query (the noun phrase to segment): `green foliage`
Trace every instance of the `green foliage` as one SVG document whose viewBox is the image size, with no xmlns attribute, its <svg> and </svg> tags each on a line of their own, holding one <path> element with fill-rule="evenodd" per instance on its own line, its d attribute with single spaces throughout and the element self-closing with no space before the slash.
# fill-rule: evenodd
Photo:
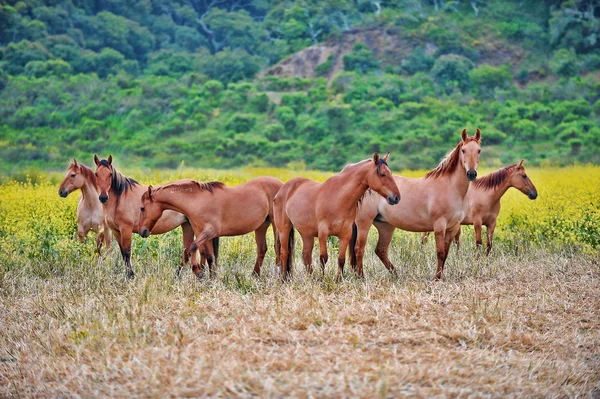
<svg viewBox="0 0 600 399">
<path fill-rule="evenodd" d="M 578 71 L 579 67 L 576 54 L 573 50 L 561 49 L 553 53 L 552 57 L 550 61 L 550 67 L 553 73 L 559 76 L 563 77 L 567 77 L 574 76 Z"/>
<path fill-rule="evenodd" d="M 470 84 L 482 95 L 492 96 L 493 92 L 496 88 L 505 89 L 509 87 L 512 83 L 512 73 L 507 63 L 499 67 L 495 67 L 487 64 L 484 64 L 470 71 Z"/>
<path fill-rule="evenodd" d="M 380 69 L 380 61 L 376 59 L 372 51 L 363 43 L 354 43 L 352 51 L 343 57 L 344 67 L 345 71 L 356 71 L 362 73 L 366 73 L 370 71 Z"/>
<path fill-rule="evenodd" d="M 434 64 L 431 72 L 434 79 L 437 83 L 446 88 L 456 85 L 462 90 L 468 89 L 469 81 L 469 72 L 473 69 L 474 65 L 472 61 L 465 57 L 455 54 L 448 54 L 438 58 Z"/>
<path fill-rule="evenodd" d="M 600 83 L 593 77 L 600 64 L 597 15 L 599 6 L 578 1 L 551 3 L 506 1 L 481 3 L 443 1 L 411 3 L 356 1 L 243 2 L 228 0 L 213 2 L 175 0 L 170 2 L 141 0 L 21 2 L 10 0 L 0 6 L 0 172 L 26 166 L 63 167 L 65 157 L 87 157 L 96 152 L 111 152 L 148 166 L 176 167 L 182 161 L 195 166 L 285 165 L 302 161 L 309 168 L 335 169 L 377 150 L 402 154 L 391 159 L 393 168 L 431 168 L 445 154 L 463 127 L 482 127 L 487 157 L 481 161 L 499 165 L 515 154 L 537 163 L 599 162 Z M 257 72 L 291 54 L 324 40 L 332 55 L 313 70 L 317 79 L 272 75 L 278 68 L 261 75 Z M 302 52 L 303 68 L 314 67 L 316 51 Z M 345 71 L 333 76 L 334 57 L 343 57 Z M 346 43 L 356 43 L 349 53 Z M 313 76 L 308 69 L 301 76 Z"/>
<path fill-rule="evenodd" d="M 332 68 L 335 57 L 334 55 L 330 55 L 325 62 L 324 62 L 320 64 L 315 67 L 315 74 L 318 76 L 324 76 L 328 75 Z"/>
</svg>

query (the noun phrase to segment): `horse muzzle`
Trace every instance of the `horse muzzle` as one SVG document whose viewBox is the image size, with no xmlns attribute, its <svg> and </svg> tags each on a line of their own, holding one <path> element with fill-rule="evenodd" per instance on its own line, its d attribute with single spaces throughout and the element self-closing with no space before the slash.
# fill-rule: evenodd
<svg viewBox="0 0 600 399">
<path fill-rule="evenodd" d="M 528 195 L 529 199 L 534 200 L 537 198 L 538 194 L 538 193 L 534 191 L 530 191 Z"/>
<path fill-rule="evenodd" d="M 145 227 L 142 227 L 139 232 L 139 234 L 142 238 L 146 238 L 150 235 L 150 231 Z"/>
<path fill-rule="evenodd" d="M 68 190 L 59 190 L 59 193 L 60 197 L 65 198 L 67 197 L 69 193 Z"/>
<path fill-rule="evenodd" d="M 106 194 L 101 194 L 103 195 L 99 195 L 99 201 L 104 204 L 108 202 L 109 196 Z"/>
<path fill-rule="evenodd" d="M 469 170 L 468 172 L 467 170 L 466 176 L 469 181 L 474 181 L 476 179 L 477 175 L 477 171 L 475 170 Z"/>
<path fill-rule="evenodd" d="M 389 205 L 395 205 L 399 203 L 400 201 L 400 196 L 398 195 L 392 195 L 394 196 L 389 196 L 387 197 L 387 201 Z"/>
</svg>

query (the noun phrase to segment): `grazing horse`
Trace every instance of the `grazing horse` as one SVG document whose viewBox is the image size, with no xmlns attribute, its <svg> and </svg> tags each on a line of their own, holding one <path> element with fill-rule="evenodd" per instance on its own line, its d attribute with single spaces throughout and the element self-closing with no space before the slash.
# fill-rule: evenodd
<svg viewBox="0 0 600 399">
<path fill-rule="evenodd" d="M 327 237 L 336 235 L 339 239 L 338 271 L 337 279 L 342 279 L 347 247 L 351 238 L 358 204 L 369 188 L 375 191 L 391 205 L 399 204 L 400 193 L 387 164 L 388 154 L 382 158 L 375 152 L 373 159 L 369 159 L 347 166 L 339 173 L 321 183 L 305 178 L 294 178 L 286 183 L 275 197 L 274 204 L 275 220 L 278 233 L 278 245 L 282 264 L 281 278 L 287 280 L 292 276 L 294 238 L 293 229 L 297 228 L 303 240 L 303 259 L 308 273 L 312 274 L 312 252 L 315 237 L 319 239 L 321 269 L 324 273 L 328 258 L 327 247 Z"/>
<path fill-rule="evenodd" d="M 118 243 L 126 266 L 127 278 L 133 278 L 134 274 L 131 264 L 131 251 L 132 233 L 139 230 L 138 224 L 140 209 L 139 202 L 142 195 L 147 190 L 147 186 L 141 185 L 136 181 L 123 175 L 112 166 L 112 155 L 102 161 L 95 154 L 94 159 L 97 167 L 95 173 L 99 191 L 99 200 L 104 206 L 106 220 Z M 196 268 L 196 251 L 190 251 L 190 246 L 194 239 L 194 232 L 186 217 L 179 212 L 167 211 L 157 222 L 151 230 L 152 235 L 164 234 L 181 225 L 183 234 L 183 243 L 184 249 L 182 257 L 182 263 L 177 271 L 178 275 L 183 265 L 191 259 L 192 266 Z M 215 239 L 213 246 L 216 252 L 218 244 Z"/>
<path fill-rule="evenodd" d="M 474 137 L 469 137 L 465 128 L 462 132 L 462 139 L 458 144 L 438 166 L 423 178 L 408 178 L 400 176 L 393 177 L 403 195 L 402 204 L 392 207 L 374 194 L 367 194 L 360 205 L 356 219 L 356 239 L 352 239 L 351 262 L 359 275 L 363 276 L 363 260 L 366 241 L 370 225 L 374 224 L 379 233 L 376 254 L 390 272 L 394 272 L 394 266 L 387 255 L 394 228 L 417 232 L 435 231 L 437 254 L 437 264 L 436 279 L 441 279 L 446 258 L 451 240 L 460 228 L 460 222 L 464 219 L 463 200 L 469 187 L 469 182 L 476 179 L 481 148 L 480 143 L 481 133 L 478 128 Z"/>
<path fill-rule="evenodd" d="M 155 187 L 149 187 L 141 198 L 138 226 L 140 236 L 146 237 L 167 212 L 178 212 L 188 217 L 197 239 L 191 245 L 192 252 L 215 237 L 243 235 L 254 231 L 257 248 L 257 257 L 253 273 L 258 276 L 267 250 L 266 232 L 273 219 L 273 199 L 283 183 L 274 177 L 259 177 L 231 188 L 220 182 L 201 182 L 185 179 Z M 212 277 L 215 273 L 215 265 L 209 251 L 208 258 L 209 273 Z M 205 274 L 200 267 L 194 267 L 193 271 L 199 278 Z M 274 236 L 276 231 L 273 224 Z"/>
<path fill-rule="evenodd" d="M 478 247 L 482 245 L 482 226 L 486 226 L 487 244 L 486 254 L 489 255 L 492 248 L 493 238 L 497 218 L 501 208 L 500 200 L 509 188 L 514 187 L 526 195 L 532 200 L 536 199 L 538 195 L 537 191 L 533 183 L 527 175 L 523 166 L 524 160 L 521 160 L 518 164 L 514 164 L 489 174 L 479 179 L 472 183 L 466 195 L 464 204 L 465 208 L 465 218 L 462 220 L 461 225 L 473 225 L 476 236 L 476 244 Z M 454 238 L 458 247 L 460 241 L 460 228 Z M 422 244 L 426 241 L 427 233 L 423 233 Z"/>
<path fill-rule="evenodd" d="M 80 243 L 84 241 L 90 229 L 97 234 L 96 241 L 96 251 L 100 253 L 103 242 L 109 250 L 111 241 L 109 228 L 104 217 L 104 209 L 98 198 L 97 180 L 94 171 L 74 160 L 69 166 L 64 179 L 59 188 L 59 195 L 64 198 L 77 189 L 81 189 L 81 195 L 78 202 L 77 213 L 78 228 L 77 232 Z"/>
</svg>

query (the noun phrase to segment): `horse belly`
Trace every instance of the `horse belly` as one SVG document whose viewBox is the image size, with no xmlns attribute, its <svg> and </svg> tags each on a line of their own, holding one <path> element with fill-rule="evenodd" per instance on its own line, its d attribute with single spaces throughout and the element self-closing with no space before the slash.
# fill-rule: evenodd
<svg viewBox="0 0 600 399">
<path fill-rule="evenodd" d="M 233 236 L 246 234 L 256 230 L 266 221 L 269 214 L 269 207 L 267 199 L 255 200 L 256 196 L 248 196 L 249 200 L 243 202 L 235 205 L 231 210 L 224 210 L 222 217 L 215 224 L 220 226 L 220 235 L 227 236 Z"/>
<path fill-rule="evenodd" d="M 301 234 L 306 235 L 318 236 L 318 225 L 316 216 L 314 206 L 310 206 L 309 201 L 303 200 L 301 201 L 293 199 L 287 203 L 286 210 L 287 214 L 293 225 Z"/>
<path fill-rule="evenodd" d="M 397 228 L 408 231 L 417 232 L 425 232 L 433 230 L 433 220 L 427 211 L 427 207 L 425 203 L 417 204 L 411 201 L 406 201 L 403 203 L 404 199 L 403 197 L 398 205 L 391 206 L 387 204 L 380 207 L 380 220 L 384 221 Z"/>
</svg>

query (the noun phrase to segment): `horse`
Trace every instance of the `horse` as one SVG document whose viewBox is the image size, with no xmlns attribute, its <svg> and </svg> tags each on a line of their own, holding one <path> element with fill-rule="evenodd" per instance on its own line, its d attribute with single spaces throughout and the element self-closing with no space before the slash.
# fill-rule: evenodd
<svg viewBox="0 0 600 399">
<path fill-rule="evenodd" d="M 280 252 L 281 270 L 280 275 L 283 280 L 291 279 L 293 264 L 294 228 L 298 230 L 303 240 L 303 259 L 308 273 L 312 275 L 312 251 L 314 244 L 314 238 L 319 237 L 320 261 L 323 274 L 328 260 L 327 241 L 328 236 L 337 236 L 339 240 L 339 250 L 337 280 L 342 279 L 347 247 L 351 238 L 358 204 L 369 189 L 375 191 L 391 205 L 399 204 L 400 192 L 393 178 L 387 163 L 389 153 L 382 158 L 376 152 L 372 158 L 347 166 L 339 173 L 321 183 L 305 178 L 295 178 L 285 183 L 274 199 L 275 222 L 278 234 L 277 243 Z"/>
<path fill-rule="evenodd" d="M 257 249 L 257 256 L 254 268 L 254 275 L 258 276 L 267 250 L 266 232 L 273 219 L 273 199 L 283 184 L 280 180 L 272 177 L 259 177 L 236 186 L 228 186 L 221 182 L 200 182 L 189 179 L 180 180 L 155 187 L 150 186 L 142 196 L 138 221 L 139 234 L 144 237 L 155 228 L 157 222 L 168 212 L 176 211 L 186 216 L 190 222 L 197 239 L 191 245 L 192 252 L 215 237 L 243 235 L 254 231 Z M 214 277 L 216 270 L 213 260 L 209 253 L 208 260 L 209 274 Z M 198 278 L 204 277 L 204 271 L 199 267 L 192 269 Z M 272 229 L 276 237 L 275 224 Z M 276 262 L 278 258 L 276 250 Z"/>
<path fill-rule="evenodd" d="M 498 170 L 474 181 L 469 188 L 464 202 L 465 210 L 465 217 L 460 225 L 473 225 L 476 236 L 476 245 L 481 248 L 482 242 L 482 226 L 486 226 L 487 245 L 486 252 L 488 256 L 492 248 L 494 232 L 497 218 L 501 208 L 500 200 L 509 188 L 513 187 L 517 189 L 527 196 L 530 200 L 534 200 L 538 197 L 537 189 L 526 173 L 523 164 L 525 160 L 521 160 L 518 164 L 514 164 Z M 454 238 L 458 247 L 460 243 L 460 228 Z M 421 243 L 425 242 L 429 233 L 424 233 Z"/>
<path fill-rule="evenodd" d="M 132 233 L 139 230 L 138 224 L 140 209 L 139 202 L 142 195 L 147 190 L 147 186 L 142 185 L 133 179 L 125 176 L 116 170 L 112 165 L 112 156 L 101 160 L 95 154 L 94 159 L 96 166 L 95 172 L 99 193 L 98 198 L 103 205 L 107 222 L 119 245 L 126 268 L 127 277 L 132 279 L 135 275 L 131 263 L 131 251 Z M 178 276 L 184 264 L 191 260 L 192 267 L 198 267 L 196 259 L 196 250 L 190 250 L 190 246 L 194 240 L 194 232 L 187 218 L 179 212 L 167 211 L 149 232 L 154 235 L 163 234 L 181 226 L 183 235 L 183 243 L 184 249 L 181 263 L 177 271 Z M 211 253 L 218 257 L 218 236 L 212 243 Z M 206 252 L 209 250 L 208 246 L 202 249 Z"/>
<path fill-rule="evenodd" d="M 74 159 L 70 164 L 64 179 L 61 184 L 58 191 L 59 195 L 64 198 L 77 189 L 81 189 L 81 195 L 78 201 L 77 212 L 77 217 L 78 225 L 77 234 L 80 242 L 84 242 L 90 229 L 96 233 L 96 252 L 100 254 L 103 242 L 107 250 L 110 248 L 111 240 L 109 229 L 105 219 L 103 207 L 98 198 L 97 180 L 93 170 L 82 164 L 80 164 Z"/>
<path fill-rule="evenodd" d="M 435 231 L 437 254 L 437 270 L 434 279 L 441 279 L 446 258 L 451 240 L 460 228 L 460 222 L 464 219 L 463 201 L 469 187 L 470 182 L 476 179 L 481 149 L 481 131 L 477 128 L 475 136 L 469 137 L 467 131 L 463 129 L 460 142 L 440 163 L 436 168 L 421 178 L 408 178 L 395 175 L 394 179 L 403 195 L 402 205 L 392 207 L 374 194 L 367 194 L 360 205 L 356 219 L 356 226 L 351 244 L 351 263 L 359 276 L 363 276 L 363 260 L 366 241 L 370 226 L 374 224 L 379 234 L 376 250 L 376 254 L 390 272 L 395 273 L 395 268 L 388 256 L 389 245 L 395 228 L 416 232 Z"/>
</svg>

